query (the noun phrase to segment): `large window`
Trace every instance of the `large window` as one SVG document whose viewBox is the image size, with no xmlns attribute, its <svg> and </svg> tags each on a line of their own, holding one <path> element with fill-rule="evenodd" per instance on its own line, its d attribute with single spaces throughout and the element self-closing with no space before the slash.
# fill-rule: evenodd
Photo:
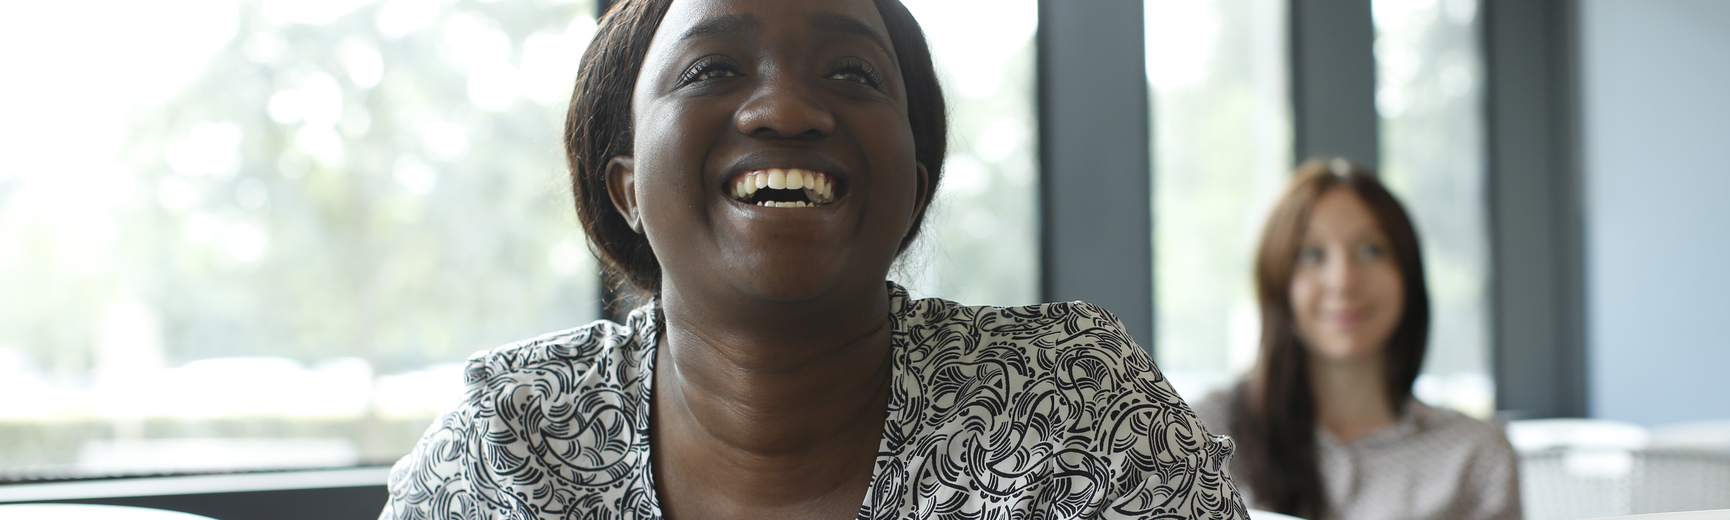
<svg viewBox="0 0 1730 520">
<path fill-rule="evenodd" d="M 0 480 L 390 463 L 408 451 L 432 418 L 459 400 L 462 360 L 472 352 L 589 322 L 600 313 L 596 269 L 570 206 L 559 135 L 578 60 L 595 28 L 593 1 L 376 0 L 169 0 L 113 3 L 11 2 L 0 6 L 0 157 L 0 391 L 11 397 L 0 401 Z M 951 104 L 951 160 L 924 237 L 894 274 L 918 293 L 977 303 L 1026 303 L 1037 299 L 1034 196 L 1033 1 L 981 4 L 927 0 L 907 2 L 926 27 Z M 965 31 L 987 10 L 993 32 Z"/>
<path fill-rule="evenodd" d="M 407 451 L 434 414 L 454 404 L 461 380 L 458 362 L 475 350 L 592 320 L 597 315 L 594 268 L 565 196 L 558 134 L 575 64 L 594 27 L 590 2 L 271 2 L 7 3 L 0 18 L 29 21 L 0 31 L 7 73 L 0 198 L 0 376 L 8 396 L 0 407 L 0 473 L 27 478 L 387 463 Z"/>
<path fill-rule="evenodd" d="M 1035 51 L 1033 38 L 1038 21 L 1036 0 L 903 0 L 924 27 L 949 107 L 950 141 L 945 174 L 927 220 L 924 237 L 908 251 L 891 277 L 902 281 L 915 296 L 937 296 L 971 304 L 1011 305 L 1038 303 L 1039 255 L 1037 241 L 1037 127 L 1034 98 Z"/>
<path fill-rule="evenodd" d="M 1292 164 L 1291 115 L 1287 75 L 1285 0 L 1146 0 L 1147 71 L 1151 94 L 1154 210 L 1155 349 L 1158 364 L 1184 398 L 1192 400 L 1225 385 L 1254 364 L 1260 323 L 1250 274 L 1253 256 L 1265 217 Z"/>
<path fill-rule="evenodd" d="M 1377 35 L 1374 49 L 1377 65 L 1376 109 L 1380 115 L 1382 177 L 1413 214 L 1423 245 L 1432 309 L 1430 352 L 1415 392 L 1421 399 L 1487 418 L 1494 410 L 1494 383 L 1490 375 L 1487 289 L 1489 264 L 1485 199 L 1484 73 L 1479 42 L 1478 0 L 1375 0 L 1372 5 Z"/>
</svg>

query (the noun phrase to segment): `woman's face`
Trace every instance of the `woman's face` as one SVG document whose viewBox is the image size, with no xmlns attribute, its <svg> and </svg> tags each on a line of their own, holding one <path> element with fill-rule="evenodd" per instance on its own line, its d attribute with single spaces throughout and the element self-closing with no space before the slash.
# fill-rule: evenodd
<svg viewBox="0 0 1730 520">
<path fill-rule="evenodd" d="M 645 233 L 663 269 L 663 290 L 729 291 L 772 301 L 804 301 L 857 283 L 880 286 L 916 214 L 924 209 L 925 170 L 917 163 L 902 78 L 880 15 L 870 0 L 675 0 L 653 37 L 633 94 L 634 154 L 609 165 L 609 186 L 616 205 L 637 231 Z"/>
<path fill-rule="evenodd" d="M 1402 277 L 1389 240 L 1369 207 L 1349 188 L 1335 187 L 1323 194 L 1312 210 L 1291 282 L 1290 295 L 1299 335 L 1316 361 L 1346 362 L 1378 359 L 1403 315 L 1404 289 Z"/>
</svg>

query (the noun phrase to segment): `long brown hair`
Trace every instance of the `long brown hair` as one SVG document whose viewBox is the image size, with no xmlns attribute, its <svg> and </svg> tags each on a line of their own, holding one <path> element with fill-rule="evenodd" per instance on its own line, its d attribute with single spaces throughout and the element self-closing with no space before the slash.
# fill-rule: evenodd
<svg viewBox="0 0 1730 520">
<path fill-rule="evenodd" d="M 1370 169 L 1336 158 L 1312 159 L 1299 166 L 1269 218 L 1260 242 L 1254 270 L 1262 324 L 1258 359 L 1248 378 L 1232 393 L 1232 430 L 1239 447 L 1233 475 L 1252 490 L 1260 506 L 1281 513 L 1308 518 L 1321 518 L 1328 508 L 1317 464 L 1315 429 L 1317 408 L 1310 384 L 1307 350 L 1297 334 L 1290 289 L 1310 215 L 1320 197 L 1336 188 L 1347 188 L 1367 205 L 1387 237 L 1404 284 L 1404 312 L 1386 347 L 1384 392 L 1396 416 L 1402 414 L 1427 350 L 1429 306 L 1418 236 L 1407 212 Z"/>
</svg>

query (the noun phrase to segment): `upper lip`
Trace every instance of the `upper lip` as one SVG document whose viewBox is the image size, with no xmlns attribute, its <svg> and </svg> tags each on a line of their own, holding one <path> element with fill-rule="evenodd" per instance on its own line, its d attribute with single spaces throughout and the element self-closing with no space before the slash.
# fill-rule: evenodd
<svg viewBox="0 0 1730 520">
<path fill-rule="evenodd" d="M 1368 315 L 1368 311 L 1364 309 L 1351 309 L 1347 310 L 1340 310 L 1327 313 L 1326 318 L 1330 321 L 1337 323 L 1344 322 L 1354 323 L 1362 320 Z"/>
<path fill-rule="evenodd" d="M 800 169 L 824 173 L 841 188 L 849 185 L 849 174 L 840 163 L 822 155 L 806 151 L 777 150 L 751 153 L 734 160 L 725 170 L 719 186 L 721 193 L 731 193 L 733 179 L 744 173 L 774 168 L 787 169 Z"/>
</svg>

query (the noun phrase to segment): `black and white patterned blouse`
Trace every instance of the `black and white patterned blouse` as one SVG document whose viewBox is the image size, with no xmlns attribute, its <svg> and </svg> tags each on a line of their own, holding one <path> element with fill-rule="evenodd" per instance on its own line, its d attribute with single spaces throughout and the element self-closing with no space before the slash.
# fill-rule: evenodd
<svg viewBox="0 0 1730 520">
<path fill-rule="evenodd" d="M 1097 306 L 1078 302 L 1019 307 L 970 307 L 939 299 L 910 300 L 903 289 L 891 283 L 893 380 L 887 420 L 860 519 L 1064 519 L 1075 518 L 1248 519 L 1243 504 L 1224 472 L 1233 448 L 1230 439 L 1210 435 L 1114 317 Z M 389 481 L 390 499 L 380 519 L 661 519 L 652 473 L 648 435 L 653 361 L 662 319 L 655 303 L 634 311 L 624 325 L 603 321 L 477 354 L 467 362 L 465 399 L 457 409 L 438 419 L 411 453 L 396 464 Z"/>
</svg>

